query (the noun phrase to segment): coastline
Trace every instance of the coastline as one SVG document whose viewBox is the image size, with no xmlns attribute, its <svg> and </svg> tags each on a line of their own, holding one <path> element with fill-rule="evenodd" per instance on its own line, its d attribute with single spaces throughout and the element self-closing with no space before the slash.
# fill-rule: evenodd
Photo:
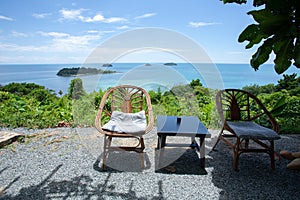
<svg viewBox="0 0 300 200">
<path fill-rule="evenodd" d="M 79 64 L 41 64 L 43 65 L 35 64 L 34 65 L 26 64 L 11 65 L 0 64 L 0 85 L 5 85 L 12 82 L 19 82 L 35 83 L 57 92 L 61 90 L 64 94 L 68 91 L 69 83 L 75 77 L 60 77 L 55 74 L 64 67 L 79 67 L 83 65 Z M 216 76 L 220 76 L 223 82 L 225 88 L 240 88 L 255 84 L 260 85 L 264 85 L 272 83 L 276 84 L 278 80 L 284 76 L 275 73 L 272 64 L 263 65 L 258 71 L 254 71 L 249 64 L 239 64 L 235 63 L 231 64 L 226 64 L 216 64 L 220 74 Z M 86 75 L 76 76 L 82 78 L 84 87 L 87 92 L 92 92 L 101 89 L 105 89 L 116 84 L 125 75 L 144 65 L 144 63 L 114 63 L 112 67 L 100 67 L 100 69 L 105 69 L 117 71 L 119 73 L 107 74 L 95 74 L 87 76 Z M 177 66 L 166 66 L 161 64 L 164 68 L 168 67 L 180 76 L 187 82 L 199 78 L 201 82 L 205 84 L 205 80 L 210 79 L 209 71 L 197 72 L 189 63 L 177 63 Z M 144 82 L 151 82 L 151 76 L 147 76 L 148 71 L 141 74 L 145 75 Z M 299 73 L 300 70 L 291 68 L 286 72 L 291 73 Z M 167 81 L 174 85 L 178 79 L 178 78 L 171 80 L 171 78 Z M 158 80 L 158 84 L 165 84 L 165 82 Z M 168 77 L 168 73 L 163 76 Z M 93 65 L 89 65 L 88 67 L 93 67 Z M 148 70 L 152 68 L 147 67 Z"/>
</svg>

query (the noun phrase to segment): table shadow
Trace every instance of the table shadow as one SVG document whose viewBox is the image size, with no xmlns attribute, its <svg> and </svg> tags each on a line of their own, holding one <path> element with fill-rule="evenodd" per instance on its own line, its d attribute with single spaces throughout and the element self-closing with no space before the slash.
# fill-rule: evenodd
<svg viewBox="0 0 300 200">
<path fill-rule="evenodd" d="M 163 159 L 162 157 L 160 162 L 158 162 L 158 157 L 159 151 L 155 151 L 155 172 L 158 173 L 170 174 L 174 174 L 199 175 L 205 175 L 208 173 L 205 169 L 200 166 L 200 159 L 198 153 L 193 149 L 186 149 L 182 152 L 182 148 L 174 148 L 170 149 L 165 149 Z M 176 152 L 176 150 L 182 153 L 181 154 L 181 155 L 174 156 L 174 152 Z"/>
</svg>

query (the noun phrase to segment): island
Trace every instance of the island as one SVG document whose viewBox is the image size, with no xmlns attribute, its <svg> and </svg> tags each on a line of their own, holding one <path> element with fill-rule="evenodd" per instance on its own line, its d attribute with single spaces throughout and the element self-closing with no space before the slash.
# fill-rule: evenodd
<svg viewBox="0 0 300 200">
<path fill-rule="evenodd" d="M 109 63 L 106 63 L 101 66 L 103 67 L 112 67 L 113 65 Z"/>
<path fill-rule="evenodd" d="M 57 76 L 69 77 L 72 76 L 88 75 L 101 74 L 107 74 L 116 73 L 116 71 L 109 70 L 105 70 L 94 68 L 76 67 L 72 67 L 74 68 L 64 68 L 58 71 Z"/>
<path fill-rule="evenodd" d="M 163 65 L 172 66 L 176 66 L 178 64 L 171 62 L 170 63 L 166 63 Z"/>
</svg>

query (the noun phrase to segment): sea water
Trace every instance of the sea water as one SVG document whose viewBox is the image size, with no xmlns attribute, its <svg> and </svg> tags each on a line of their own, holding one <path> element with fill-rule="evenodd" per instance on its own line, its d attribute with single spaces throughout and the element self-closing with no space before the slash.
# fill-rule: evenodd
<svg viewBox="0 0 300 200">
<path fill-rule="evenodd" d="M 88 65 L 76 64 L 0 64 L 0 85 L 5 85 L 12 82 L 24 83 L 22 82 L 35 83 L 44 86 L 49 89 L 54 90 L 57 94 L 60 90 L 66 95 L 70 82 L 76 77 L 62 77 L 56 75 L 59 70 L 63 68 L 82 67 L 93 67 L 106 70 L 112 70 L 117 72 L 110 74 L 98 74 L 79 76 L 83 81 L 84 88 L 88 92 L 97 91 L 100 89 L 107 89 L 108 87 L 120 84 L 132 84 L 140 86 L 150 90 L 157 90 L 158 87 L 163 88 L 170 88 L 175 85 L 184 84 L 188 83 L 192 80 L 199 79 L 204 86 L 214 88 L 240 88 L 251 85 L 258 84 L 256 85 L 276 84 L 278 80 L 282 79 L 284 75 L 279 75 L 275 72 L 272 64 L 267 64 L 263 65 L 256 71 L 248 64 L 200 64 L 180 63 L 170 66 L 158 63 L 153 64 L 135 63 L 113 63 L 111 67 L 103 67 L 99 64 Z M 290 74 L 294 73 L 299 74 L 299 69 L 293 66 L 283 74 Z"/>
</svg>

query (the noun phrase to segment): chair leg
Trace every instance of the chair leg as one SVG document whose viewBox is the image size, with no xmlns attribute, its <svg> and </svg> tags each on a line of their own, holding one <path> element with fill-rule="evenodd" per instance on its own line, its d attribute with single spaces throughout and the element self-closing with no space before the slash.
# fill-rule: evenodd
<svg viewBox="0 0 300 200">
<path fill-rule="evenodd" d="M 104 139 L 104 148 L 103 155 L 102 170 L 105 171 L 106 169 L 106 161 L 109 149 L 111 145 L 112 137 L 110 136 L 106 136 L 105 134 Z"/>
<path fill-rule="evenodd" d="M 142 137 L 140 139 L 141 147 L 142 152 L 141 150 L 140 155 L 141 159 L 140 157 L 141 161 L 140 160 L 141 164 L 140 162 L 141 166 L 141 169 L 144 169 L 145 168 L 144 161 L 144 151 L 145 147 L 144 140 Z"/>
<path fill-rule="evenodd" d="M 270 143 L 270 150 L 269 154 L 270 152 L 271 166 L 272 170 L 275 170 L 275 157 L 274 144 L 274 140 L 271 140 Z"/>
<path fill-rule="evenodd" d="M 234 170 L 236 171 L 238 170 L 238 166 L 240 151 L 239 153 L 240 142 L 240 138 L 237 138 L 237 139 L 234 149 L 234 164 L 233 162 L 234 166 Z"/>
<path fill-rule="evenodd" d="M 221 138 L 224 130 L 224 127 L 223 127 L 220 132 L 218 136 L 217 140 L 212 149 L 213 150 L 215 150 L 216 145 L 217 145 Z"/>
<path fill-rule="evenodd" d="M 106 137 L 108 136 L 104 136 L 104 142 L 103 151 L 102 166 L 102 168 L 103 172 L 106 168 L 106 164 L 105 166 L 106 162 L 106 148 L 107 138 Z"/>
<path fill-rule="evenodd" d="M 249 139 L 245 139 L 245 149 L 248 149 L 249 147 Z"/>
</svg>

